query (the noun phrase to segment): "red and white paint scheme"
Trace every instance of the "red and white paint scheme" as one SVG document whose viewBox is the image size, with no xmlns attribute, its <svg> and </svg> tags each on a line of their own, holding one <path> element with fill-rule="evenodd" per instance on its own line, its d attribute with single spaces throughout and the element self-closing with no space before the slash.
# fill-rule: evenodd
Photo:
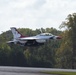
<svg viewBox="0 0 76 75">
<path fill-rule="evenodd" d="M 12 27 L 11 30 L 13 34 L 13 40 L 11 41 L 6 42 L 10 44 L 12 43 L 16 44 L 20 44 L 22 46 L 37 46 L 44 45 L 44 42 L 45 44 L 47 40 L 52 39 L 61 39 L 61 37 L 60 36 L 56 36 L 50 33 L 42 33 L 35 36 L 31 36 L 27 37 L 22 35 L 15 27 Z"/>
</svg>

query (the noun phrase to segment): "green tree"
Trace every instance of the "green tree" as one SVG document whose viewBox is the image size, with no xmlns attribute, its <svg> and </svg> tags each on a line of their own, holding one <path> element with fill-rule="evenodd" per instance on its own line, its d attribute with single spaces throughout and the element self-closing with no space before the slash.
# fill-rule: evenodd
<svg viewBox="0 0 76 75">
<path fill-rule="evenodd" d="M 65 28 L 65 30 L 63 34 L 63 40 L 61 46 L 59 50 L 60 50 L 62 55 L 60 56 L 62 56 L 61 61 L 62 59 L 65 63 L 61 65 L 63 65 L 62 68 L 74 68 L 72 69 L 76 68 L 76 13 L 74 13 L 69 15 L 68 16 L 66 20 L 66 21 L 63 22 L 61 26 L 63 28 Z"/>
<path fill-rule="evenodd" d="M 62 38 L 60 48 L 58 48 L 58 50 L 56 52 L 56 63 L 57 63 L 56 67 L 61 68 L 72 68 L 72 48 L 70 39 L 68 35 L 68 31 L 67 30 L 62 33 Z"/>
</svg>

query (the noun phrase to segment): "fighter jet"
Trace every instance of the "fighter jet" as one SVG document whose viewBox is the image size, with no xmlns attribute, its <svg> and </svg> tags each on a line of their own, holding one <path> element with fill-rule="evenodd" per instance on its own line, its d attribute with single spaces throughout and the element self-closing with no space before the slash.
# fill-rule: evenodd
<svg viewBox="0 0 76 75">
<path fill-rule="evenodd" d="M 20 44 L 22 46 L 39 46 L 44 45 L 47 41 L 48 40 L 54 39 L 53 40 L 57 39 L 61 39 L 61 37 L 59 36 L 54 35 L 50 33 L 41 33 L 35 36 L 25 36 L 20 33 L 15 27 L 12 27 L 11 30 L 13 34 L 13 40 L 11 41 L 6 42 L 9 44 Z"/>
</svg>

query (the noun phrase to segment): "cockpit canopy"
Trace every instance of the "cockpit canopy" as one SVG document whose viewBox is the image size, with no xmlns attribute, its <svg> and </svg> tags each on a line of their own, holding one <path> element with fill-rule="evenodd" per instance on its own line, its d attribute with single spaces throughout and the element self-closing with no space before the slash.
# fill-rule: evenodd
<svg viewBox="0 0 76 75">
<path fill-rule="evenodd" d="M 39 34 L 39 36 L 53 36 L 53 34 L 49 33 L 43 33 Z"/>
</svg>

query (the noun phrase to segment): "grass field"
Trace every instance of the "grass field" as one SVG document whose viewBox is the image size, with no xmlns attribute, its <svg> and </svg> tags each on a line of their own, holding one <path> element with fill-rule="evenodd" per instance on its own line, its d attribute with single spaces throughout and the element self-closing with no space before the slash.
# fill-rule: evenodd
<svg viewBox="0 0 76 75">
<path fill-rule="evenodd" d="M 48 74 L 52 74 L 63 75 L 76 75 L 76 72 L 44 72 Z"/>
</svg>

